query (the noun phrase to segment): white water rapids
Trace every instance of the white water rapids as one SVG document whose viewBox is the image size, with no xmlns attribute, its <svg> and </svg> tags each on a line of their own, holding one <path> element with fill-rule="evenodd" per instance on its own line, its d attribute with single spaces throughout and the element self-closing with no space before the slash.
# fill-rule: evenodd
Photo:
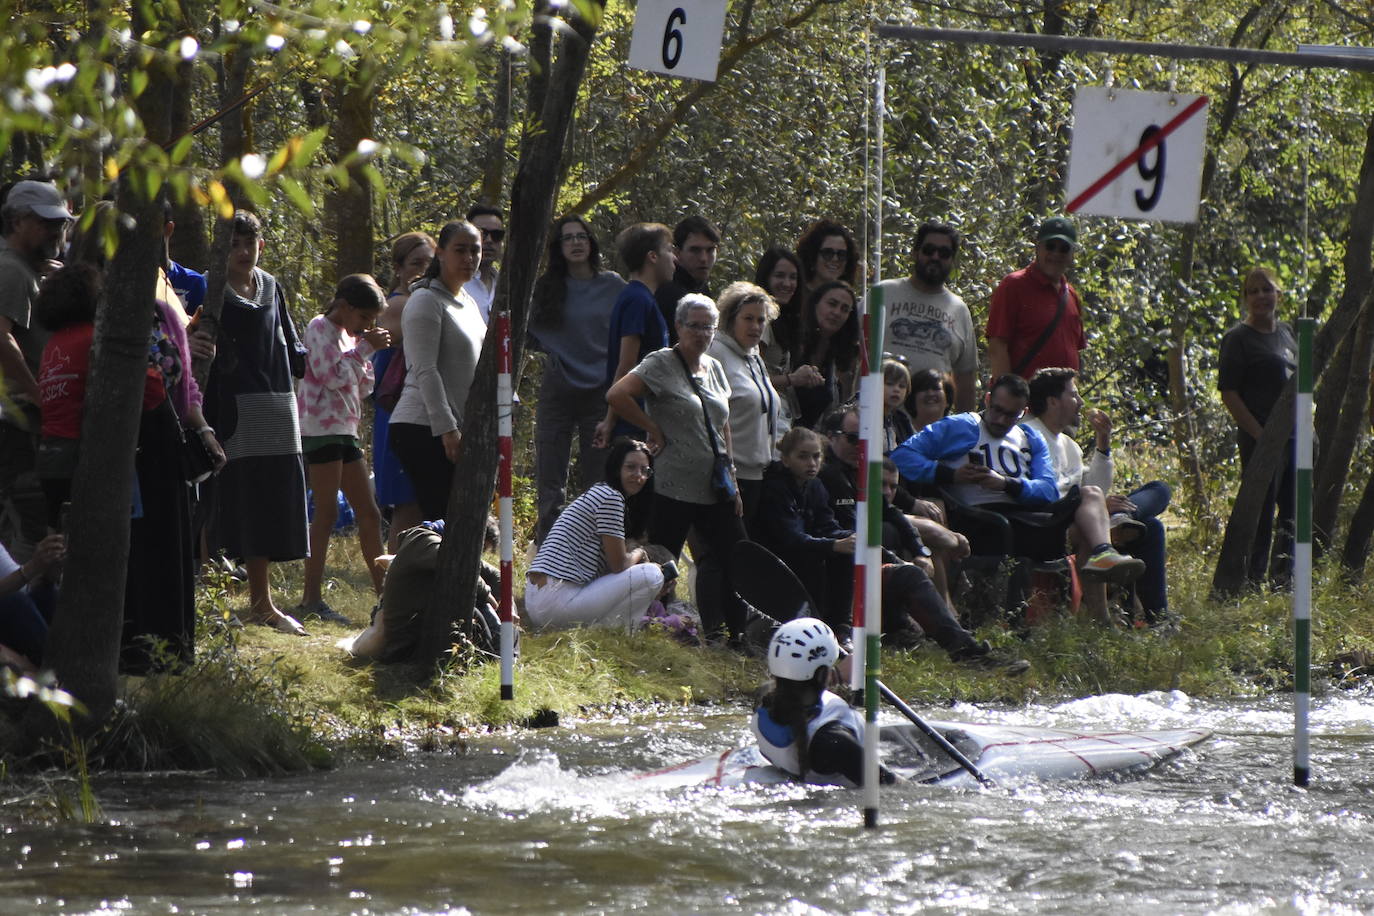
<svg viewBox="0 0 1374 916">
<path fill-rule="evenodd" d="M 465 755 L 431 754 L 291 778 L 243 781 L 180 775 L 106 778 L 96 786 L 107 820 L 96 826 L 7 824 L 0 835 L 0 913 L 830 913 L 1295 914 L 1374 913 L 1374 695 L 1332 693 L 1313 704 L 1313 786 L 1292 788 L 1291 706 L 1286 698 L 1203 702 L 1176 692 L 999 709 L 968 706 L 922 711 L 936 718 L 1096 730 L 1207 727 L 1217 736 L 1153 772 L 1125 780 L 1023 784 L 978 791 L 907 785 L 883 792 L 880 829 L 863 830 L 855 792 L 790 785 L 646 792 L 626 777 L 748 741 L 744 711 L 693 709 L 475 739 Z"/>
</svg>

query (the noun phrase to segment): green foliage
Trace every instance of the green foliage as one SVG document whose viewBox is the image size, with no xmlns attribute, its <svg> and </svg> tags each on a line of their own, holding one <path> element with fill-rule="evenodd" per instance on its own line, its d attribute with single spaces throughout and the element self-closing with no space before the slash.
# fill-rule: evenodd
<svg viewBox="0 0 1374 916">
<path fill-rule="evenodd" d="M 22 700 L 33 700 L 44 706 L 58 723 L 63 740 L 59 750 L 62 761 L 70 775 L 70 780 L 52 779 L 45 783 L 46 791 L 38 796 L 63 820 L 79 820 L 84 823 L 95 823 L 100 816 L 101 811 L 90 780 L 87 741 L 76 733 L 72 715 L 87 716 L 89 712 L 76 697 L 52 683 L 51 676 L 46 674 L 36 678 L 18 674 L 7 666 L 0 674 L 0 686 L 6 696 Z M 68 793 L 69 787 L 74 791 L 75 800 Z"/>
<path fill-rule="evenodd" d="M 97 755 L 104 766 L 122 769 L 212 769 L 225 775 L 240 776 L 277 774 L 328 765 L 332 758 L 315 723 L 316 710 L 302 699 L 300 677 L 282 655 L 269 660 L 251 659 L 240 653 L 231 630 L 219 628 L 215 635 L 199 644 L 197 661 L 187 670 L 155 674 L 132 683 L 124 705 L 99 740 Z"/>
</svg>

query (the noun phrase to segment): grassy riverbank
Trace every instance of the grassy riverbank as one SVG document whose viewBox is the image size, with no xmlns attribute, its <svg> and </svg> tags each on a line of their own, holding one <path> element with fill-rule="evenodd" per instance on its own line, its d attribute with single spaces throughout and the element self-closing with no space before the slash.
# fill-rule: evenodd
<svg viewBox="0 0 1374 916">
<path fill-rule="evenodd" d="M 352 539 L 336 538 L 331 546 L 327 600 L 357 626 L 311 622 L 305 639 L 261 628 L 233 629 L 208 623 L 190 674 L 127 680 L 124 710 L 89 749 L 94 768 L 211 769 L 227 774 L 279 772 L 329 765 L 341 758 L 387 756 L 414 750 L 460 747 L 466 734 L 587 715 L 658 704 L 745 703 L 765 677 L 763 665 L 727 651 L 687 647 L 660 631 L 635 634 L 583 630 L 523 636 L 514 702 L 500 701 L 498 665 L 479 661 L 420 687 L 416 671 L 406 666 L 377 665 L 351 659 L 336 643 L 364 627 L 374 600 Z M 1109 631 L 1084 618 L 1063 618 L 1039 628 L 1026 640 L 992 626 L 979 634 L 1032 660 L 1032 671 L 1017 679 L 955 666 L 935 648 L 883 655 L 883 679 L 919 707 L 936 707 L 956 700 L 1008 704 L 1102 693 L 1178 689 L 1195 696 L 1236 696 L 1283 689 L 1292 681 L 1291 606 L 1288 595 L 1264 594 L 1226 603 L 1209 602 L 1210 548 L 1182 530 L 1171 532 L 1170 602 L 1180 619 L 1178 632 Z M 1367 612 L 1371 590 L 1350 588 L 1325 573 L 1317 584 L 1314 653 L 1319 691 L 1362 676 L 1345 672 L 1374 651 L 1374 621 Z M 201 592 L 206 619 L 245 609 L 246 588 L 223 578 Z M 299 564 L 285 564 L 273 571 L 279 603 L 288 608 L 299 594 Z"/>
</svg>

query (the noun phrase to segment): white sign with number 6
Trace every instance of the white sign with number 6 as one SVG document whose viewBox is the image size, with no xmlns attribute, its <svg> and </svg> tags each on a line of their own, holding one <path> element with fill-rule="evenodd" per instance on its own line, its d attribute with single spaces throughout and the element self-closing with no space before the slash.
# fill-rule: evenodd
<svg viewBox="0 0 1374 916">
<path fill-rule="evenodd" d="M 635 68 L 674 76 L 714 82 L 717 73 L 728 0 L 639 0 L 635 18 L 629 62 Z"/>
<path fill-rule="evenodd" d="M 1204 155 L 1208 98 L 1200 95 L 1113 89 L 1102 87 L 1078 87 L 1074 101 L 1074 123 L 1066 192 L 1066 212 L 1185 223 L 1196 221 Z"/>
</svg>

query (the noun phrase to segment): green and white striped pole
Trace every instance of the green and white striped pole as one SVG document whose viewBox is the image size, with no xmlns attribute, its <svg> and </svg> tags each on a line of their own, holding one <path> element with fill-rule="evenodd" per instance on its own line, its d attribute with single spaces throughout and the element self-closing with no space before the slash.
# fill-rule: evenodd
<svg viewBox="0 0 1374 916">
<path fill-rule="evenodd" d="M 876 285 L 870 288 L 866 313 L 869 351 L 867 373 L 861 381 L 860 404 L 861 462 L 856 507 L 855 600 L 854 612 L 855 666 L 862 664 L 865 714 L 863 801 L 865 827 L 876 827 L 879 801 L 879 736 L 881 607 L 882 533 L 882 379 L 883 297 L 881 288 Z"/>
<path fill-rule="evenodd" d="M 1298 351 L 1296 418 L 1296 463 L 1295 486 L 1296 525 L 1293 563 L 1295 655 L 1294 707 L 1295 717 L 1294 752 L 1294 785 L 1307 787 L 1310 775 L 1309 754 L 1309 726 L 1311 647 L 1312 545 L 1312 500 L 1313 417 L 1312 412 L 1314 318 L 1298 318 Z"/>
</svg>

